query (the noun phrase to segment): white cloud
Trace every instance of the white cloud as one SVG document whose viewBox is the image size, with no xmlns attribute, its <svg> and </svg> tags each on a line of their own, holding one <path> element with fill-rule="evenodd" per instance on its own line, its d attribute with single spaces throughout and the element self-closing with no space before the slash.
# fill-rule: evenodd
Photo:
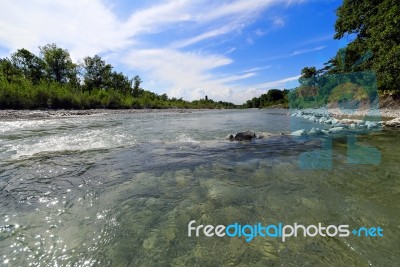
<svg viewBox="0 0 400 267">
<path fill-rule="evenodd" d="M 238 49 L 236 47 L 232 47 L 228 49 L 225 53 L 225 54 L 229 54 L 232 53 Z"/>
<path fill-rule="evenodd" d="M 266 34 L 267 32 L 260 29 L 257 29 L 254 33 L 258 36 L 262 36 Z"/>
<path fill-rule="evenodd" d="M 208 54 L 184 52 L 167 48 L 168 49 L 138 50 L 132 50 L 123 62 L 133 68 L 140 69 L 151 73 L 149 74 L 169 87 L 174 89 L 169 93 L 178 98 L 178 95 L 174 95 L 173 93 L 185 91 L 188 99 L 196 99 L 198 90 L 205 89 L 212 91 L 208 95 L 217 97 L 221 95 L 217 92 L 221 88 L 227 87 L 224 84 L 218 81 L 211 75 L 210 71 L 216 68 L 230 64 L 234 61 L 224 56 Z M 192 90 L 194 93 L 189 95 Z"/>
<path fill-rule="evenodd" d="M 232 75 L 222 78 L 218 79 L 217 81 L 221 83 L 227 83 L 231 82 L 246 79 L 254 76 L 257 74 L 254 72 L 249 72 L 244 74 L 238 75 Z"/>
<path fill-rule="evenodd" d="M 225 2 L 224 4 L 208 8 L 208 12 L 205 12 L 199 16 L 200 19 L 206 21 L 218 19 L 223 17 L 236 15 L 240 14 L 239 18 L 248 18 L 257 14 L 266 8 L 272 5 L 280 3 L 285 3 L 288 1 L 282 0 L 238 0 L 234 1 Z M 220 3 L 220 1 L 216 1 L 213 3 Z"/>
<path fill-rule="evenodd" d="M 131 43 L 126 32 L 121 31 L 120 24 L 114 14 L 99 1 L 94 0 L 80 1 L 59 1 L 48 0 L 36 1 L 23 0 L 19 1 L 1 1 L 0 22 L 1 27 L 0 36 L 0 43 L 11 50 L 15 50 L 22 47 L 36 51 L 38 46 L 53 42 L 69 49 L 78 58 L 83 56 L 124 47 L 130 45 Z"/>
<path fill-rule="evenodd" d="M 177 48 L 182 48 L 196 43 L 204 40 L 218 36 L 220 36 L 228 33 L 235 29 L 237 27 L 231 27 L 233 26 L 229 25 L 227 26 L 226 26 L 202 33 L 194 37 L 184 40 L 176 42 L 172 44 L 172 47 Z"/>
<path fill-rule="evenodd" d="M 292 85 L 297 83 L 297 82 L 301 75 L 297 75 L 299 76 L 290 77 L 283 79 L 275 81 L 263 83 L 251 86 L 258 89 L 264 89 L 262 90 L 269 89 L 274 89 L 272 88 L 279 89 L 288 88 L 288 89 L 293 87 Z"/>
<path fill-rule="evenodd" d="M 254 72 L 262 70 L 268 69 L 272 67 L 272 65 L 270 65 L 266 66 L 256 67 L 244 70 L 239 73 L 241 73 Z"/>
<path fill-rule="evenodd" d="M 300 44 L 302 45 L 307 45 L 311 44 L 320 43 L 328 40 L 332 40 L 334 35 L 333 31 L 331 34 L 328 34 L 320 36 L 314 38 L 308 39 L 305 41 Z"/>
<path fill-rule="evenodd" d="M 151 7 L 134 12 L 123 26 L 125 31 L 134 33 L 135 35 L 140 34 L 147 34 L 162 31 L 165 26 L 168 25 L 181 22 L 186 22 L 194 19 L 193 16 L 193 9 L 195 5 L 193 5 L 193 1 L 187 0 L 173 0 L 169 1 L 165 1 L 160 4 L 151 6 Z"/>
<path fill-rule="evenodd" d="M 273 20 L 273 24 L 278 27 L 283 27 L 285 24 L 285 22 L 283 18 L 279 17 L 278 17 Z"/>
<path fill-rule="evenodd" d="M 254 42 L 253 38 L 249 37 L 246 38 L 246 43 L 249 45 L 253 45 L 254 43 Z"/>
<path fill-rule="evenodd" d="M 314 52 L 322 50 L 326 48 L 326 46 L 321 46 L 317 47 L 309 49 L 297 50 L 288 55 L 289 57 L 303 54 L 307 53 Z"/>
<path fill-rule="evenodd" d="M 296 50 L 290 53 L 285 55 L 281 55 L 264 59 L 260 61 L 268 61 L 280 59 L 288 58 L 304 54 L 309 53 L 310 53 L 322 50 L 326 48 L 326 46 L 319 46 L 317 47 L 304 49 L 300 50 Z"/>
</svg>

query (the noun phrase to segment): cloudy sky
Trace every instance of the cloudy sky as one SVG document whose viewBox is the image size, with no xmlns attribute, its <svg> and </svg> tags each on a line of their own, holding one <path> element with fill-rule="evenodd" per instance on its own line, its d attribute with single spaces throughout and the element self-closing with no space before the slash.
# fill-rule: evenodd
<svg viewBox="0 0 400 267">
<path fill-rule="evenodd" d="M 131 77 L 137 74 L 142 77 L 144 88 L 157 93 L 166 93 L 170 96 L 192 100 L 202 98 L 206 95 L 215 100 L 231 101 L 239 104 L 272 88 L 291 88 L 295 86 L 301 69 L 305 66 L 320 66 L 330 58 L 345 41 L 335 41 L 332 37 L 334 33 L 335 11 L 342 1 L 338 0 L 156 0 L 68 0 L 0 0 L 0 57 L 6 57 L 20 48 L 26 48 L 38 55 L 38 47 L 51 42 L 69 50 L 74 61 L 78 61 L 87 56 L 99 55 L 118 70 Z"/>
</svg>

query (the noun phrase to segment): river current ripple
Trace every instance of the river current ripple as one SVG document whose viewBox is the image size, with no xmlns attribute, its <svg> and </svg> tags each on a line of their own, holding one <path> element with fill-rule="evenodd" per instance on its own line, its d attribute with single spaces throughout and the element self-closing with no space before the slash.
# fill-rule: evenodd
<svg viewBox="0 0 400 267">
<path fill-rule="evenodd" d="M 327 170 L 312 169 L 304 170 L 299 167 L 300 154 L 321 148 L 321 138 L 292 137 L 279 134 L 291 132 L 291 120 L 308 130 L 314 127 L 322 127 L 300 118 L 290 118 L 285 110 L 241 110 L 236 111 L 199 111 L 190 113 L 168 112 L 163 113 L 117 114 L 105 116 L 84 116 L 72 118 L 7 121 L 0 121 L 0 266 L 258 266 L 394 266 L 400 262 L 400 172 L 398 142 L 399 131 L 394 129 L 365 133 L 358 136 L 359 143 L 377 148 L 381 154 L 381 162 L 377 165 L 347 163 L 347 136 L 335 136 L 332 143 L 332 168 Z M 247 244 L 244 238 L 188 237 L 187 226 L 192 219 L 198 224 L 227 225 L 235 222 L 246 224 L 283 222 L 287 224 L 347 224 L 351 227 L 368 227 L 379 226 L 384 229 L 384 237 L 303 237 L 291 238 L 284 242 L 276 238 L 256 238 Z M 231 142 L 224 139 L 226 135 L 247 129 L 257 132 L 270 132 L 272 137 L 244 142 Z"/>
</svg>

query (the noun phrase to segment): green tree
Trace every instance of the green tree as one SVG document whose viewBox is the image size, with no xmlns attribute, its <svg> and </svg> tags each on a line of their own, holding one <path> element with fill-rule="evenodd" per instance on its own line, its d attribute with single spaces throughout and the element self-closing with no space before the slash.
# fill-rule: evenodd
<svg viewBox="0 0 400 267">
<path fill-rule="evenodd" d="M 315 78 L 317 74 L 317 71 L 315 67 L 304 67 L 301 71 L 301 77 L 299 78 L 304 79 L 308 79 Z"/>
<path fill-rule="evenodd" d="M 267 94 L 267 98 L 269 102 L 276 102 L 284 99 L 284 91 L 277 89 L 270 89 Z"/>
<path fill-rule="evenodd" d="M 110 78 L 111 87 L 116 91 L 118 91 L 126 95 L 127 94 L 129 94 L 132 88 L 132 82 L 134 82 L 122 73 L 112 72 Z"/>
<path fill-rule="evenodd" d="M 142 82 L 141 78 L 137 75 L 136 75 L 133 80 L 134 85 L 132 89 L 132 95 L 135 97 L 139 97 L 143 92 L 143 91 L 140 87 L 140 86 Z"/>
<path fill-rule="evenodd" d="M 23 76 L 20 70 L 17 68 L 15 66 L 12 62 L 12 61 L 7 58 L 3 59 L 0 59 L 0 73 L 1 77 L 7 81 L 9 83 L 13 82 L 19 79 L 23 78 Z"/>
<path fill-rule="evenodd" d="M 340 39 L 347 35 L 355 35 L 355 39 L 346 47 L 345 62 L 346 68 L 339 71 L 351 71 L 372 70 L 376 72 L 378 79 L 378 87 L 382 90 L 400 90 L 400 63 L 400 2 L 397 0 L 344 0 L 342 6 L 338 8 L 337 13 L 338 17 L 335 26 L 336 33 L 334 39 Z M 370 52 L 371 56 L 366 57 Z"/>
<path fill-rule="evenodd" d="M 41 56 L 44 61 L 46 65 L 46 70 L 47 76 L 50 81 L 54 81 L 58 83 L 69 83 L 67 82 L 75 83 L 78 81 L 77 77 L 78 69 L 77 71 L 78 66 L 72 62 L 68 50 L 60 48 L 55 44 L 48 44 L 43 47 L 39 47 Z"/>
<path fill-rule="evenodd" d="M 165 93 L 161 95 L 160 98 L 162 101 L 168 101 L 168 95 Z"/>
<path fill-rule="evenodd" d="M 112 67 L 110 64 L 106 64 L 97 54 L 93 57 L 85 57 L 83 61 L 84 77 L 84 82 L 86 87 L 89 92 L 95 89 L 107 89 L 114 84 L 109 84 L 117 81 L 121 77 L 116 77 L 115 73 L 113 78 L 112 75 Z M 116 79 L 113 81 L 110 79 L 112 78 Z"/>
<path fill-rule="evenodd" d="M 38 84 L 45 76 L 45 65 L 44 61 L 26 49 L 18 49 L 14 54 L 11 55 L 11 60 L 13 64 L 16 68 L 20 70 L 24 77 L 29 80 L 34 84 Z"/>
</svg>

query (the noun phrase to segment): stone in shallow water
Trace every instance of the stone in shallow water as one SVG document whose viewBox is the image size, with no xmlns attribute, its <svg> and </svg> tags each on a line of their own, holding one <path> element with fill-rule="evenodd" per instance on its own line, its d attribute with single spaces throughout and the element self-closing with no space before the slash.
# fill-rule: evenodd
<svg viewBox="0 0 400 267">
<path fill-rule="evenodd" d="M 367 124 L 367 128 L 370 129 L 374 129 L 379 127 L 378 123 L 374 122 L 370 122 Z"/>
<path fill-rule="evenodd" d="M 227 204 L 240 202 L 243 200 L 243 196 L 240 192 L 236 186 L 232 185 L 219 181 L 215 179 L 208 179 L 200 182 L 200 186 L 206 189 L 207 190 L 206 195 L 208 200 L 213 201 L 218 201 L 216 202 L 228 205 Z"/>
<path fill-rule="evenodd" d="M 344 128 L 342 127 L 332 127 L 334 128 L 330 128 L 329 131 L 332 133 L 337 133 L 344 130 Z"/>
<path fill-rule="evenodd" d="M 192 176 L 193 176 L 190 170 L 186 169 L 182 170 L 180 170 L 175 172 L 174 174 L 175 180 L 177 184 L 178 187 L 184 187 L 188 186 L 189 182 L 190 181 Z"/>
<path fill-rule="evenodd" d="M 400 118 L 395 118 L 395 119 L 388 121 L 384 122 L 383 124 L 388 127 L 400 127 Z"/>
<path fill-rule="evenodd" d="M 256 134 L 250 131 L 243 131 L 245 132 L 240 132 L 236 134 L 234 138 L 236 139 L 234 140 L 240 141 L 247 140 L 251 140 L 251 139 L 256 137 Z"/>
<path fill-rule="evenodd" d="M 156 232 L 152 232 L 151 234 L 150 232 L 150 236 L 146 238 L 143 242 L 143 248 L 148 249 L 153 249 L 155 245 L 157 242 L 157 234 Z"/>
<path fill-rule="evenodd" d="M 318 122 L 321 123 L 325 123 L 327 120 L 327 118 L 323 117 L 319 119 Z"/>
<path fill-rule="evenodd" d="M 225 138 L 225 139 L 233 141 L 237 141 L 250 140 L 254 138 L 261 138 L 265 137 L 261 135 L 257 136 L 254 132 L 249 131 L 245 131 L 243 132 L 239 132 L 234 135 L 232 134 L 227 135 Z"/>
<path fill-rule="evenodd" d="M 306 135 L 306 131 L 304 129 L 300 129 L 302 130 L 295 131 L 290 134 L 293 136 L 299 136 Z"/>
<path fill-rule="evenodd" d="M 315 135 L 320 134 L 322 133 L 320 129 L 318 128 L 314 128 L 314 127 L 310 130 L 309 134 L 311 135 Z"/>
<path fill-rule="evenodd" d="M 176 238 L 177 228 L 176 226 L 171 226 L 164 228 L 163 232 L 163 236 L 165 240 L 169 242 L 174 240 Z"/>
<path fill-rule="evenodd" d="M 335 127 L 341 127 L 345 129 L 347 129 L 349 126 L 346 124 L 344 124 L 340 122 L 336 124 Z"/>
<path fill-rule="evenodd" d="M 262 238 L 254 238 L 249 244 L 248 242 L 248 246 L 250 246 L 252 250 L 254 250 L 258 252 L 262 255 L 264 259 L 273 260 L 277 260 L 279 257 L 277 250 L 275 246 L 276 242 L 272 241 L 268 241 Z"/>
<path fill-rule="evenodd" d="M 232 134 L 230 134 L 226 136 L 225 139 L 230 140 L 234 140 L 234 135 Z"/>
</svg>

